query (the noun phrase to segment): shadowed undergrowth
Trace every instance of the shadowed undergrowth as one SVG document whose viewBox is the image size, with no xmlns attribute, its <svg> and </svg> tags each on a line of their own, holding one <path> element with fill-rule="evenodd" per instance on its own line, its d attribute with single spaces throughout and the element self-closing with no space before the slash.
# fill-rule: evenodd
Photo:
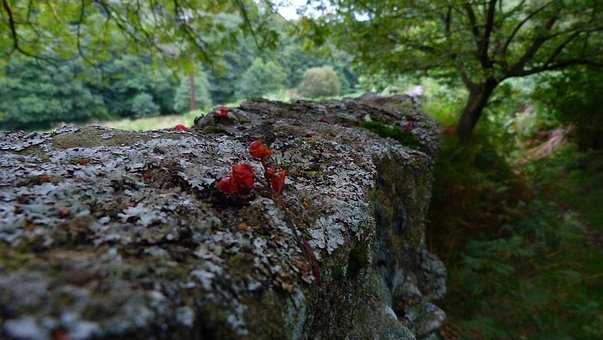
<svg viewBox="0 0 603 340">
<path fill-rule="evenodd" d="M 513 338 L 548 339 L 572 338 L 595 339 L 603 336 L 603 248 L 597 246 L 598 233 L 603 231 L 603 220 L 600 206 L 603 201 L 603 159 L 601 155 L 580 153 L 569 145 L 548 159 L 535 162 L 521 169 L 521 173 L 511 165 L 485 141 L 464 147 L 447 137 L 444 142 L 440 159 L 436 166 L 436 174 L 428 234 L 430 248 L 445 261 L 449 272 L 449 292 L 443 304 L 449 316 L 449 322 L 442 332 L 443 338 L 509 339 Z"/>
</svg>

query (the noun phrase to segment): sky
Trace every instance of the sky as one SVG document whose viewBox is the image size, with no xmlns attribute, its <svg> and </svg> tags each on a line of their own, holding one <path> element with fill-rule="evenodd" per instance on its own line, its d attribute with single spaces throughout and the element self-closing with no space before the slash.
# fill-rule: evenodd
<svg viewBox="0 0 603 340">
<path fill-rule="evenodd" d="M 279 12 L 282 16 L 288 20 L 293 20 L 299 18 L 299 16 L 296 12 L 297 9 L 303 6 L 306 2 L 306 0 L 288 0 L 286 4 L 279 8 Z"/>
<path fill-rule="evenodd" d="M 301 8 L 305 7 L 308 1 L 308 0 L 278 0 L 274 2 L 276 2 L 278 6 L 278 11 L 282 16 L 288 20 L 294 20 L 300 17 L 296 11 Z M 319 16 L 322 12 L 316 9 L 311 8 L 306 8 L 305 15 L 314 16 Z M 328 9 L 331 6 L 326 5 Z"/>
</svg>

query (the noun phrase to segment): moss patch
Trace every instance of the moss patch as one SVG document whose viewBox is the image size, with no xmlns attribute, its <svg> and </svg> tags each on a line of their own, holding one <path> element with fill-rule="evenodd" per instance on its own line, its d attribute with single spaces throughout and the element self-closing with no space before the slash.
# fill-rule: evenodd
<svg viewBox="0 0 603 340">
<path fill-rule="evenodd" d="M 414 148 L 421 149 L 422 145 L 420 141 L 413 134 L 406 132 L 401 129 L 394 126 L 380 123 L 376 122 L 362 122 L 362 127 L 373 132 L 382 137 L 387 138 L 391 138 L 398 141 L 402 144 L 409 147 Z"/>
<path fill-rule="evenodd" d="M 362 244 L 358 244 L 351 250 L 348 259 L 347 272 L 347 276 L 349 279 L 353 279 L 357 277 L 361 270 L 369 266 L 369 262 L 368 249 L 366 245 Z"/>
<path fill-rule="evenodd" d="M 140 133 L 114 130 L 110 130 L 111 138 L 103 138 L 103 134 L 107 133 L 107 130 L 101 130 L 92 127 L 90 128 L 84 128 L 76 132 L 57 135 L 53 139 L 53 147 L 60 149 L 66 149 L 78 147 L 83 147 L 90 148 L 102 146 L 127 146 L 138 142 L 150 140 L 150 137 Z M 169 135 L 165 134 L 161 138 L 169 138 Z"/>
</svg>

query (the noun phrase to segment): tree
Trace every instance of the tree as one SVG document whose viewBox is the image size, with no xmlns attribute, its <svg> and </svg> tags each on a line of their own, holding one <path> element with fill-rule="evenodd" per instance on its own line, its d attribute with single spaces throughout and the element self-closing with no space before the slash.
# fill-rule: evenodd
<svg viewBox="0 0 603 340">
<path fill-rule="evenodd" d="M 88 87 L 86 82 L 80 77 L 83 73 L 83 67 L 75 62 L 65 63 L 57 67 L 51 65 L 39 63 L 34 60 L 21 58 L 11 60 L 10 64 L 3 70 L 6 76 L 0 78 L 0 126 L 11 129 L 18 128 L 47 128 L 59 122 L 81 122 L 94 118 L 100 118 L 106 115 L 103 98 Z"/>
<path fill-rule="evenodd" d="M 193 110 L 191 103 L 194 99 L 195 109 L 204 109 L 209 108 L 212 104 L 210 93 L 210 85 L 204 72 L 200 71 L 193 75 L 184 77 L 181 78 L 181 82 L 176 91 L 174 102 L 174 108 L 179 113 L 184 113 Z M 192 99 L 191 77 L 192 76 L 195 96 Z"/>
<path fill-rule="evenodd" d="M 302 21 L 301 26 L 318 38 L 331 33 L 342 48 L 357 56 L 366 70 L 387 72 L 396 75 L 407 72 L 429 72 L 433 75 L 458 79 L 465 85 L 469 94 L 458 123 L 457 133 L 465 140 L 470 136 L 492 94 L 499 84 L 510 78 L 527 76 L 547 71 L 558 70 L 574 65 L 603 66 L 603 3 L 598 0 L 569 0 L 565 1 L 523 0 L 508 1 L 498 0 L 465 1 L 449 0 L 425 0 L 411 1 L 389 0 L 329 0 L 330 4 L 335 7 L 332 13 L 314 21 L 307 19 Z"/>
<path fill-rule="evenodd" d="M 236 44 L 239 36 L 246 33 L 252 35 L 259 46 L 274 46 L 278 34 L 264 21 L 273 14 L 271 3 L 266 1 L 258 5 L 254 0 L 227 0 L 217 1 L 195 0 L 160 0 L 150 1 L 74 0 L 35 1 L 0 0 L 0 61 L 17 54 L 51 62 L 71 59 L 78 56 L 94 65 L 106 59 L 118 39 L 126 52 L 138 52 L 142 49 L 155 52 L 169 62 L 189 65 L 193 61 L 209 64 L 214 63 L 223 52 Z"/>
<path fill-rule="evenodd" d="M 286 76 L 285 72 L 280 65 L 273 62 L 269 62 L 265 63 L 262 59 L 256 58 L 248 69 L 243 74 L 240 81 L 237 85 L 237 97 L 240 99 L 256 97 L 260 97 L 266 94 L 282 89 Z"/>
<path fill-rule="evenodd" d="M 141 111 L 133 110 L 132 99 L 141 94 L 146 94 L 152 96 L 152 102 L 159 107 L 154 113 L 169 114 L 174 112 L 174 91 L 177 84 L 174 78 L 169 74 L 169 70 L 162 68 L 155 69 L 150 66 L 151 57 L 143 54 L 138 56 L 132 55 L 125 55 L 113 58 L 99 65 L 101 80 L 95 84 L 96 91 L 102 94 L 108 110 L 110 114 L 125 117 L 141 116 Z"/>
<path fill-rule="evenodd" d="M 323 67 L 317 67 L 306 70 L 302 80 L 298 87 L 298 91 L 302 96 L 311 98 L 335 96 L 340 94 L 341 87 L 341 83 L 337 74 L 332 67 L 327 66 Z"/>
<path fill-rule="evenodd" d="M 130 106 L 130 110 L 134 113 L 134 117 L 140 117 L 156 115 L 159 113 L 159 107 L 154 101 L 152 96 L 147 93 L 143 92 L 138 94 L 129 101 Z"/>
</svg>

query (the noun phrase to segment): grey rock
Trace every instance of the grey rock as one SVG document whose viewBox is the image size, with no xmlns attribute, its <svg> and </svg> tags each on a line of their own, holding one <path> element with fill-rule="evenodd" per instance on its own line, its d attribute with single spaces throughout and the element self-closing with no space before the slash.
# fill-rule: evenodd
<svg viewBox="0 0 603 340">
<path fill-rule="evenodd" d="M 73 339 L 131 338 L 136 339 L 412 339 L 432 336 L 446 316 L 433 302 L 445 293 L 445 268 L 439 260 L 425 250 L 424 219 L 430 198 L 432 162 L 439 146 L 434 123 L 421 114 L 411 97 L 370 97 L 317 103 L 300 101 L 289 104 L 262 100 L 247 101 L 233 111 L 237 120 L 221 120 L 212 114 L 199 118 L 189 133 L 167 130 L 148 132 L 128 132 L 95 127 L 68 127 L 44 133 L 0 132 L 0 339 L 47 339 L 58 330 Z M 273 195 L 264 180 L 260 164 L 249 157 L 246 146 L 255 139 L 262 139 L 274 150 L 272 161 L 287 169 L 288 177 L 282 199 Z M 214 185 L 237 162 L 250 162 L 256 171 L 256 188 L 245 197 L 224 197 Z M 361 127 L 365 121 L 403 128 L 411 120 L 413 128 L 407 129 L 412 145 L 382 137 Z"/>
</svg>

